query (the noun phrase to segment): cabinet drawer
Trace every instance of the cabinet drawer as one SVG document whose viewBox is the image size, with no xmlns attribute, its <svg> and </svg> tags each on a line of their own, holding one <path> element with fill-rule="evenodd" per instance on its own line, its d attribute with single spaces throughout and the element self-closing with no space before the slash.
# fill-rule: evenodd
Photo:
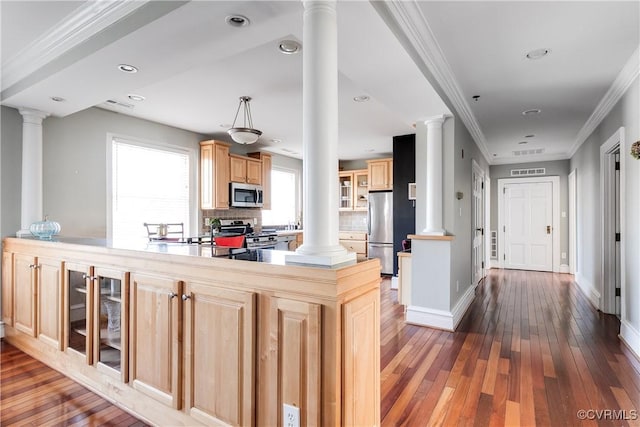
<svg viewBox="0 0 640 427">
<path fill-rule="evenodd" d="M 342 231 L 340 232 L 339 233 L 339 240 L 355 240 L 366 241 L 367 239 L 367 234 L 364 232 L 350 232 Z"/>
<path fill-rule="evenodd" d="M 361 254 L 366 254 L 367 245 L 365 241 L 349 240 L 340 240 L 340 244 L 346 248 L 349 252 L 355 252 Z"/>
</svg>

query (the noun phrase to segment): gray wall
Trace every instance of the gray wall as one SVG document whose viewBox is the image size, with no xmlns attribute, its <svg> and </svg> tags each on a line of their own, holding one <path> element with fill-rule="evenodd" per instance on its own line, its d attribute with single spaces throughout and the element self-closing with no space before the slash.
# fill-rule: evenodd
<svg viewBox="0 0 640 427">
<path fill-rule="evenodd" d="M 111 133 L 134 138 L 189 148 L 199 151 L 199 141 L 207 138 L 203 135 L 156 123 L 96 108 L 91 108 L 63 118 L 50 117 L 44 120 L 43 126 L 44 178 L 44 212 L 61 225 L 63 235 L 72 236 L 105 238 L 107 231 L 107 134 Z M 199 201 L 193 200 L 194 209 Z"/>
<path fill-rule="evenodd" d="M 626 231 L 622 241 L 626 257 L 625 282 L 623 286 L 625 297 L 625 315 L 622 319 L 621 336 L 634 347 L 636 354 L 640 354 L 640 259 L 640 180 L 640 161 L 632 158 L 629 153 L 629 146 L 640 139 L 640 85 L 637 77 L 622 98 L 590 136 L 571 159 L 569 169 L 576 170 L 578 215 L 577 232 L 577 268 L 576 279 L 579 285 L 588 294 L 591 287 L 602 294 L 603 288 L 601 281 L 601 250 L 602 244 L 600 232 L 601 224 L 600 173 L 600 146 L 605 142 L 621 127 L 625 127 L 625 147 L 621 154 L 624 158 L 624 167 L 626 191 L 623 196 L 625 205 Z"/>
<path fill-rule="evenodd" d="M 21 192 L 22 130 L 22 117 L 16 109 L 2 106 L 0 120 L 1 125 L 0 148 L 0 227 L 0 237 L 13 236 L 20 228 Z"/>
<path fill-rule="evenodd" d="M 498 179 L 503 178 L 512 178 L 509 172 L 513 169 L 530 168 L 546 168 L 545 176 L 559 176 L 560 196 L 560 212 L 565 214 L 564 218 L 561 213 L 560 224 L 560 253 L 564 252 L 568 257 L 560 260 L 560 264 L 568 264 L 569 257 L 568 230 L 568 175 L 570 172 L 570 167 L 569 160 L 557 160 L 559 161 L 537 162 L 502 165 L 493 165 L 490 167 L 491 183 L 491 230 L 497 230 L 498 226 Z M 501 249 L 498 244 L 498 254 L 502 254 Z"/>
</svg>

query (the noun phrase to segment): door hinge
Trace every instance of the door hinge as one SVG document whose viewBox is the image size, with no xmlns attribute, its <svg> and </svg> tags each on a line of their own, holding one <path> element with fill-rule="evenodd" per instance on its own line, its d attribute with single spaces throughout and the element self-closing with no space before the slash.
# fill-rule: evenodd
<svg viewBox="0 0 640 427">
<path fill-rule="evenodd" d="M 484 182 L 481 182 L 481 189 L 484 189 Z"/>
<path fill-rule="evenodd" d="M 485 264 L 483 260 L 481 263 L 481 268 L 484 269 L 485 268 L 484 265 Z"/>
<path fill-rule="evenodd" d="M 621 233 L 615 233 L 615 240 L 616 242 L 620 242 L 621 240 Z"/>
<path fill-rule="evenodd" d="M 621 296 L 621 288 L 615 288 L 615 295 L 616 297 Z"/>
<path fill-rule="evenodd" d="M 503 194 L 506 194 L 506 187 L 503 187 Z"/>
<path fill-rule="evenodd" d="M 503 232 L 506 232 L 506 226 L 503 226 Z"/>
<path fill-rule="evenodd" d="M 620 162 L 616 161 L 615 164 L 615 170 L 620 170 Z"/>
<path fill-rule="evenodd" d="M 503 260 L 507 261 L 506 260 L 506 254 L 503 254 Z"/>
</svg>

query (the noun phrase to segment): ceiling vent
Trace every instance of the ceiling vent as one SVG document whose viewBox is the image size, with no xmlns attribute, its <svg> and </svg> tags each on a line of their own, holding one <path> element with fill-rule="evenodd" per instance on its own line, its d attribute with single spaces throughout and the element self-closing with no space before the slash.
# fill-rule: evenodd
<svg viewBox="0 0 640 427">
<path fill-rule="evenodd" d="M 130 109 L 134 108 L 134 105 L 109 99 L 110 100 L 105 101 L 104 105 L 115 107 L 121 107 Z"/>
<path fill-rule="evenodd" d="M 525 156 L 530 155 L 541 154 L 545 151 L 544 150 L 543 148 L 539 148 L 537 149 L 517 150 L 512 152 L 514 156 Z"/>
<path fill-rule="evenodd" d="M 513 177 L 524 176 L 534 176 L 545 175 L 546 173 L 546 168 L 531 168 L 527 169 L 512 169 L 511 172 L 511 176 Z"/>
</svg>

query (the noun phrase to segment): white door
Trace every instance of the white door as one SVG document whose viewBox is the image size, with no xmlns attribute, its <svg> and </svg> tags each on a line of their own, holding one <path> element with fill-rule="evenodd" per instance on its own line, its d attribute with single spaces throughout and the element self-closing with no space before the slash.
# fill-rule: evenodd
<svg viewBox="0 0 640 427">
<path fill-rule="evenodd" d="M 472 216 L 473 256 L 472 260 L 473 264 L 473 271 L 474 283 L 478 283 L 484 276 L 484 200 L 484 184 L 483 186 L 484 177 L 474 169 L 472 175 L 473 197 Z"/>
<path fill-rule="evenodd" d="M 553 271 L 553 259 L 552 218 L 553 210 L 552 183 L 548 182 L 534 183 L 506 184 L 504 188 L 504 207 L 505 211 L 504 236 L 505 247 L 504 260 L 504 268 L 545 271 Z"/>
</svg>

